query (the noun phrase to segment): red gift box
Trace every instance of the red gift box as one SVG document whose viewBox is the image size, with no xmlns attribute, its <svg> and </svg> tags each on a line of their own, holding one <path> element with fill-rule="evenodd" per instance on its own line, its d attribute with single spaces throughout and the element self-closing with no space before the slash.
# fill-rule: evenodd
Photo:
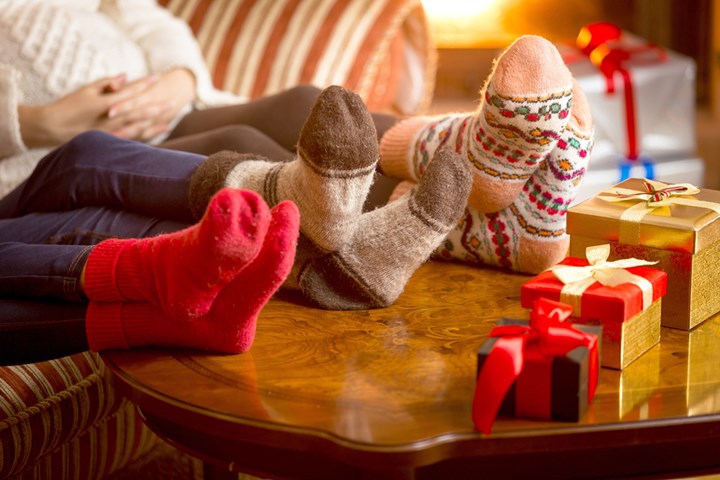
<svg viewBox="0 0 720 480">
<path fill-rule="evenodd" d="M 643 311 L 643 299 L 642 290 L 636 285 L 628 283 L 613 287 L 596 282 L 584 291 L 581 300 L 580 317 L 589 317 L 597 319 L 602 322 L 624 322 Z M 552 270 L 547 270 L 521 286 L 521 306 L 530 309 L 537 298 L 546 298 L 557 301 L 561 301 L 561 292 L 564 286 L 563 282 L 556 277 Z M 652 299 L 653 303 L 666 294 L 667 274 L 660 269 L 644 266 L 639 266 L 626 269 L 629 273 L 645 278 L 652 284 Z M 580 266 L 586 266 L 590 265 L 587 259 L 568 257 L 560 262 L 559 265 Z"/>
<path fill-rule="evenodd" d="M 568 257 L 551 269 L 544 272 L 521 286 L 521 305 L 526 308 L 531 308 L 536 299 L 543 298 L 572 304 L 576 307 L 571 321 L 588 324 L 599 324 L 603 326 L 603 339 L 604 351 L 602 361 L 602 366 L 621 369 L 659 342 L 660 332 L 660 300 L 666 293 L 667 275 L 664 271 L 648 266 L 636 266 L 628 268 L 617 268 L 616 262 L 597 261 L 589 253 L 590 259 Z M 642 284 L 648 285 L 651 290 L 646 294 L 641 287 L 633 283 L 621 283 L 613 286 L 604 284 L 590 278 L 580 296 L 569 299 L 566 293 L 573 285 L 563 283 L 556 274 L 557 269 L 563 266 L 591 268 L 594 263 L 594 269 L 615 272 L 622 269 L 625 276 L 638 276 Z M 635 259 L 620 261 L 631 264 Z M 603 246 L 598 248 L 604 252 L 609 250 Z M 626 332 L 630 328 L 634 329 L 631 334 Z M 626 343 L 627 337 L 631 343 Z"/>
</svg>

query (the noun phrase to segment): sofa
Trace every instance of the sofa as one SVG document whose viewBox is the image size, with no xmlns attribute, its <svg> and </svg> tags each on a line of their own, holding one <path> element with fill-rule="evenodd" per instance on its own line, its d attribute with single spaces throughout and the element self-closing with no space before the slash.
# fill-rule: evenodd
<svg viewBox="0 0 720 480">
<path fill-rule="evenodd" d="M 435 53 L 420 0 L 160 0 L 162 5 L 188 22 L 204 52 L 216 86 L 249 97 L 257 97 L 307 82 L 321 87 L 338 83 L 358 92 L 372 110 L 409 114 L 422 112 L 431 102 L 436 68 Z M 0 365 L 0 478 L 150 478 L 152 469 L 135 467 L 128 476 L 122 474 L 168 446 L 145 427 L 134 407 L 116 391 L 99 355 L 86 351 L 82 333 L 84 306 L 0 298 L 0 315 L 12 325 L 0 333 L 0 360 L 11 352 L 24 355 L 24 365 Z M 55 345 L 52 340 L 28 336 L 27 316 L 38 319 L 37 323 L 55 322 L 79 339 L 75 345 Z"/>
</svg>

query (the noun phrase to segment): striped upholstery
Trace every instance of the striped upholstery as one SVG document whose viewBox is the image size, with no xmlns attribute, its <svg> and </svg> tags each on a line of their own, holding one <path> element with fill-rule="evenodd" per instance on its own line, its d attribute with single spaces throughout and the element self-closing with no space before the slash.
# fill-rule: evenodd
<svg viewBox="0 0 720 480">
<path fill-rule="evenodd" d="M 0 368 L 0 478 L 58 478 L 67 479 L 80 478 L 84 479 L 103 478 L 149 451 L 160 440 L 143 425 L 134 407 L 126 400 L 117 394 L 111 384 L 104 366 L 96 354 L 83 353 L 45 362 Z"/>
<path fill-rule="evenodd" d="M 337 83 L 357 92 L 374 111 L 384 110 L 410 114 L 426 109 L 431 99 L 436 69 L 436 55 L 420 0 L 160 0 L 160 4 L 188 23 L 198 39 L 217 87 L 251 98 L 277 92 L 302 83 L 309 83 L 322 87 Z"/>
</svg>

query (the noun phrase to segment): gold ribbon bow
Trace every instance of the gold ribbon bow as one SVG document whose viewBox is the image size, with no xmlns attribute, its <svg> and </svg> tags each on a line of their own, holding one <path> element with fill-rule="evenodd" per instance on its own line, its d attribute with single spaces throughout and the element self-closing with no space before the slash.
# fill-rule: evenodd
<svg viewBox="0 0 720 480">
<path fill-rule="evenodd" d="M 631 245 L 640 245 L 640 223 L 645 216 L 657 208 L 673 205 L 682 205 L 712 210 L 720 215 L 720 204 L 696 199 L 690 196 L 700 194 L 700 189 L 688 183 L 668 185 L 644 179 L 643 184 L 645 191 L 617 187 L 604 191 L 596 197 L 608 202 L 636 201 L 636 204 L 626 209 L 620 216 L 619 242 Z"/>
<path fill-rule="evenodd" d="M 560 293 L 560 302 L 572 305 L 576 316 L 581 316 L 581 299 L 584 291 L 591 285 L 598 281 L 603 285 L 612 287 L 629 282 L 639 287 L 642 292 L 642 310 L 646 309 L 652 304 L 653 294 L 653 287 L 651 282 L 640 276 L 630 273 L 625 269 L 634 267 L 652 265 L 657 263 L 634 258 L 607 262 L 610 252 L 610 245 L 591 246 L 586 249 L 586 257 L 590 265 L 582 266 L 556 265 L 550 269 L 557 278 L 564 284 Z"/>
</svg>

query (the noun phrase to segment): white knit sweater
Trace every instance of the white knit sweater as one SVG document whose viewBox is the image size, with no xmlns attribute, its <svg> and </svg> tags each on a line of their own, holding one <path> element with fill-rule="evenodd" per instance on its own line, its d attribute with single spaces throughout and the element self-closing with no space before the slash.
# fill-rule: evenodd
<svg viewBox="0 0 720 480">
<path fill-rule="evenodd" d="M 17 114 L 19 104 L 42 104 L 51 102 L 89 83 L 104 77 L 125 73 L 130 81 L 151 73 L 162 72 L 174 67 L 186 67 L 195 74 L 197 87 L 196 108 L 242 102 L 241 98 L 215 89 L 198 45 L 187 25 L 151 0 L 0 0 L 0 196 L 5 195 L 29 175 L 37 162 L 48 150 L 27 148 L 22 141 Z M 181 115 L 190 110 L 189 105 Z"/>
</svg>

